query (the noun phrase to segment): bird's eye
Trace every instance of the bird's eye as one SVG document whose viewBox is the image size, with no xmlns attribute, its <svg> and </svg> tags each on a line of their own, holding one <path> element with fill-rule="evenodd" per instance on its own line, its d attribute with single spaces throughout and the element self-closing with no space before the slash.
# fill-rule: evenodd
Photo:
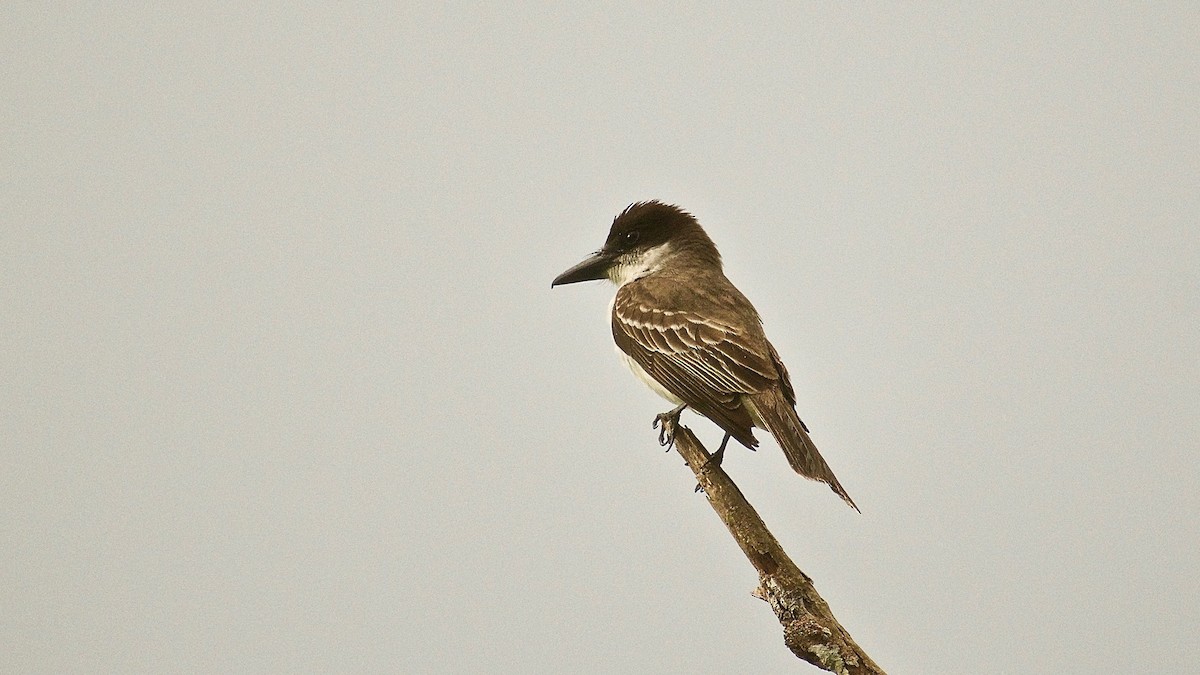
<svg viewBox="0 0 1200 675">
<path fill-rule="evenodd" d="M 636 243 L 639 239 L 640 235 L 639 231 L 634 230 L 624 233 L 622 236 L 622 243 L 626 245 L 632 245 Z"/>
</svg>

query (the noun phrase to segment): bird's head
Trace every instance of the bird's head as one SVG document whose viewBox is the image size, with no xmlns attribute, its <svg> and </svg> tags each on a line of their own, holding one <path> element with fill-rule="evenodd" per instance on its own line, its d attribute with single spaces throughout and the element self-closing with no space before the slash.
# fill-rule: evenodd
<svg viewBox="0 0 1200 675">
<path fill-rule="evenodd" d="M 553 279 L 552 286 L 602 279 L 608 279 L 618 286 L 660 270 L 666 266 L 711 265 L 720 270 L 721 265 L 720 256 L 715 246 L 693 216 L 677 206 L 655 201 L 633 203 L 614 219 L 604 246 L 598 251 Z"/>
</svg>

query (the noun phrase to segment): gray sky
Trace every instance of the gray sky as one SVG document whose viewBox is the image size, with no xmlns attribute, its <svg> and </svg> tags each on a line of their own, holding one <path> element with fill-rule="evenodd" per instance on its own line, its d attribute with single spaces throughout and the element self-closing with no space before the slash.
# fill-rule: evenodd
<svg viewBox="0 0 1200 675">
<path fill-rule="evenodd" d="M 1200 350 L 1200 9 L 1189 1 L 1131 8 L 847 3 L 820 8 L 618 4 L 370 8 L 317 2 L 304 9 L 247 9 L 240 3 L 110 9 L 6 2 L 0 10 L 0 310 L 0 533 L 0 672 L 809 672 L 786 651 L 770 608 L 750 595 L 756 579 L 676 456 L 661 453 L 649 422 L 667 406 L 631 378 L 615 358 L 604 312 L 613 289 L 600 283 L 549 290 L 552 277 L 600 245 L 613 216 L 629 202 L 657 197 L 692 210 L 723 251 L 728 275 L 756 304 L 796 383 L 800 414 L 863 514 L 855 514 L 823 486 L 796 478 L 771 440 L 756 454 L 732 447 L 725 466 L 862 646 L 891 673 L 1179 672 L 1200 661 Z M 707 443 L 720 440 L 713 424 L 686 416 Z"/>
</svg>

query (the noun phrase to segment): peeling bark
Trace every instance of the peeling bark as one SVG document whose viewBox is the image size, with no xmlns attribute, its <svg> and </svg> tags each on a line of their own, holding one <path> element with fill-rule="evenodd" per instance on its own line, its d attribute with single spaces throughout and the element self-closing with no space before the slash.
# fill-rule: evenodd
<svg viewBox="0 0 1200 675">
<path fill-rule="evenodd" d="M 674 437 L 674 447 L 693 471 L 708 500 L 759 575 L 759 584 L 753 594 L 769 604 L 783 628 L 785 645 L 799 658 L 827 671 L 845 675 L 883 675 L 884 671 L 860 648 L 833 615 L 827 604 L 817 592 L 810 578 L 795 565 L 738 488 L 720 466 L 709 462 L 710 455 L 690 430 L 670 420 L 662 420 L 668 437 Z"/>
</svg>

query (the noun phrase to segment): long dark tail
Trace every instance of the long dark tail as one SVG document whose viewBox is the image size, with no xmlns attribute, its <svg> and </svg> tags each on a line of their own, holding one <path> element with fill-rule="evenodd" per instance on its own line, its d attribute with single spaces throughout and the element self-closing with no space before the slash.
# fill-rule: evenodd
<svg viewBox="0 0 1200 675">
<path fill-rule="evenodd" d="M 842 486 L 814 444 L 792 405 L 786 402 L 780 394 L 772 391 L 753 395 L 751 399 L 758 415 L 779 444 L 793 469 L 802 476 L 828 484 L 832 490 L 857 511 L 861 511 Z"/>
</svg>

